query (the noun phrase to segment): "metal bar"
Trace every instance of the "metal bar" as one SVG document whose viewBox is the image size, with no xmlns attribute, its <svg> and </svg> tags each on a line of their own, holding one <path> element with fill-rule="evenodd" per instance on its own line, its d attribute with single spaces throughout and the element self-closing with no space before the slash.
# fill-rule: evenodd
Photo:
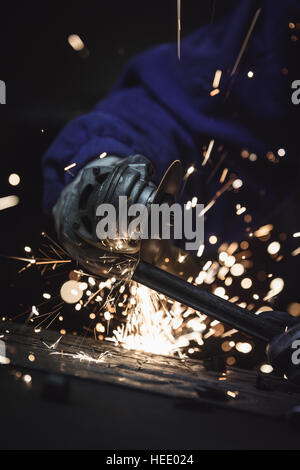
<svg viewBox="0 0 300 470">
<path fill-rule="evenodd" d="M 148 263 L 140 261 L 134 273 L 132 279 L 175 300 L 196 310 L 208 315 L 217 320 L 241 331 L 264 341 L 268 342 L 275 336 L 282 333 L 282 329 L 240 307 L 202 289 Z"/>
</svg>

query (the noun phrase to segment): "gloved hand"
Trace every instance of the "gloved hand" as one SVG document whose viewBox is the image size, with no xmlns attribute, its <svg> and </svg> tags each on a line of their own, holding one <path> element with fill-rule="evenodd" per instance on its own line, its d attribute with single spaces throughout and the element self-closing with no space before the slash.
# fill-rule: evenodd
<svg viewBox="0 0 300 470">
<path fill-rule="evenodd" d="M 135 155 L 127 158 L 112 156 L 95 160 L 82 169 L 75 178 L 62 192 L 53 210 L 56 228 L 59 240 L 71 257 L 88 272 L 105 277 L 128 277 L 133 270 L 139 258 L 141 240 L 133 240 L 125 236 L 115 239 L 100 240 L 96 234 L 96 227 L 97 223 L 96 210 L 100 204 L 109 203 L 115 206 L 118 221 L 119 196 L 127 196 L 128 204 L 140 203 L 149 208 L 154 198 L 157 189 L 152 180 L 154 169 L 150 161 L 142 155 Z"/>
</svg>

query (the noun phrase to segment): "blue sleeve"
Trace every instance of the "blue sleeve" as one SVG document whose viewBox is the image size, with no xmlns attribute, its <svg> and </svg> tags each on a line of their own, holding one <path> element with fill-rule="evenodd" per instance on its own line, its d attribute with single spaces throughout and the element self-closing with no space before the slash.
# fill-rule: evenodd
<svg viewBox="0 0 300 470">
<path fill-rule="evenodd" d="M 143 154 L 155 164 L 158 180 L 168 165 L 175 159 L 180 159 L 186 169 L 191 163 L 199 167 L 199 172 L 210 173 L 210 165 L 200 168 L 203 158 L 202 147 L 212 139 L 237 151 L 239 156 L 238 166 L 242 174 L 246 169 L 240 155 L 241 149 L 246 148 L 251 152 L 262 155 L 286 145 L 288 138 L 282 124 L 283 120 L 288 118 L 287 111 L 290 107 L 289 78 L 281 72 L 286 65 L 286 44 L 288 40 L 288 24 L 297 9 L 299 14 L 299 2 L 292 0 L 276 3 L 270 0 L 261 1 L 263 8 L 235 77 L 230 76 L 256 10 L 258 1 L 244 0 L 238 3 L 231 15 L 211 25 L 206 26 L 185 38 L 182 42 L 180 62 L 177 57 L 177 45 L 163 45 L 150 50 L 133 59 L 127 66 L 119 80 L 106 99 L 96 105 L 91 112 L 72 121 L 58 136 L 43 158 L 45 187 L 44 196 L 44 207 L 49 213 L 64 186 L 69 183 L 71 177 L 63 168 L 75 162 L 74 173 L 103 152 L 120 156 L 127 156 L 137 153 Z M 217 69 L 223 70 L 219 95 L 211 96 L 212 84 Z M 247 77 L 248 70 L 253 70 L 255 74 L 253 81 Z M 236 156 L 228 156 L 228 168 Z M 253 191 L 258 191 L 256 178 L 253 184 Z M 226 98 L 227 90 L 231 90 L 230 97 Z M 213 182 L 211 192 L 216 189 Z"/>
</svg>

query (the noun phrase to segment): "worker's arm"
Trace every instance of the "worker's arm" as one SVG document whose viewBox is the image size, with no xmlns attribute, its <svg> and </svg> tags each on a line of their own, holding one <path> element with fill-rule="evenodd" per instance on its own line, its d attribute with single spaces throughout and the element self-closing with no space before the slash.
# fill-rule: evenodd
<svg viewBox="0 0 300 470">
<path fill-rule="evenodd" d="M 266 0 L 262 2 L 246 0 L 237 3 L 232 15 L 212 25 L 206 26 L 182 41 L 181 60 L 177 59 L 177 45 L 162 45 L 142 54 L 131 61 L 107 98 L 101 102 L 88 114 L 75 119 L 61 132 L 44 157 L 44 176 L 45 182 L 44 207 L 50 213 L 62 190 L 74 179 L 64 168 L 71 164 L 76 163 L 71 173 L 76 174 L 90 162 L 98 158 L 104 151 L 108 155 L 123 157 L 139 154 L 148 158 L 155 168 L 158 182 L 169 164 L 175 159 L 180 159 L 186 168 L 192 164 L 197 167 L 199 178 L 191 196 L 197 195 L 200 202 L 207 202 L 218 188 L 219 177 L 208 184 L 206 174 L 211 172 L 211 165 L 203 166 L 203 145 L 207 146 L 211 139 L 222 144 L 230 144 L 226 164 L 230 172 L 237 172 L 243 181 L 247 181 L 247 208 L 251 213 L 254 226 L 282 202 L 280 184 L 284 179 L 282 170 L 275 184 L 275 172 L 270 173 L 270 165 L 265 156 L 266 152 L 289 146 L 291 150 L 297 137 L 287 138 L 292 125 L 287 125 L 290 100 L 288 78 L 281 72 L 286 63 L 286 50 L 288 22 L 297 4 L 296 0 L 287 0 L 279 4 Z M 240 228 L 228 223 L 227 214 L 232 210 L 233 202 L 226 193 L 218 205 L 218 214 L 212 209 L 209 222 L 215 233 L 220 229 L 224 230 L 223 239 L 230 238 L 229 230 L 238 238 Z M 262 3 L 263 7 L 243 58 L 237 68 L 238 72 L 228 100 L 226 95 L 239 54 L 257 10 L 257 3 Z M 243 148 L 261 155 L 254 169 L 252 164 L 240 158 L 240 153 Z M 211 96 L 216 69 L 223 71 L 218 94 Z M 254 70 L 254 78 L 250 79 L 247 75 L 249 70 Z M 207 193 L 205 198 L 199 192 L 204 186 Z M 67 214 L 60 212 L 58 217 L 64 219 Z M 289 188 L 294 187 L 291 178 Z M 285 183 L 282 191 L 287 193 Z M 273 179 L 269 185 L 267 178 Z"/>
<path fill-rule="evenodd" d="M 282 19 L 283 14 L 287 16 L 292 0 L 287 1 L 281 6 L 268 1 L 262 2 L 264 7 L 240 69 L 240 76 L 232 93 L 230 103 L 235 102 L 240 111 L 239 120 L 235 119 L 231 108 L 224 104 L 225 93 L 230 79 L 230 75 L 256 10 L 256 2 L 252 0 L 238 2 L 231 16 L 197 31 L 182 41 L 181 60 L 177 60 L 177 44 L 159 46 L 142 54 L 131 61 L 108 97 L 96 106 L 89 114 L 79 117 L 69 124 L 59 135 L 44 157 L 44 169 L 45 187 L 44 206 L 49 213 L 61 191 L 73 178 L 63 169 L 70 164 L 77 163 L 72 173 L 76 173 L 80 168 L 103 152 L 124 157 L 134 154 L 143 154 L 153 162 L 158 172 L 157 179 L 172 160 L 179 158 L 188 165 L 199 161 L 203 144 L 207 144 L 211 138 L 232 144 L 238 148 L 243 147 L 255 152 L 268 150 L 266 130 L 274 124 L 272 138 L 276 140 L 278 136 L 278 123 L 283 113 L 282 92 L 286 79 L 280 72 L 285 60 L 279 55 L 283 53 L 283 45 L 277 46 L 283 34 L 282 28 L 287 26 Z M 223 70 L 220 86 L 221 94 L 211 97 L 210 93 L 216 69 Z M 246 78 L 249 67 L 255 71 L 255 80 Z M 268 32 L 272 31 L 272 38 L 268 39 Z"/>
</svg>

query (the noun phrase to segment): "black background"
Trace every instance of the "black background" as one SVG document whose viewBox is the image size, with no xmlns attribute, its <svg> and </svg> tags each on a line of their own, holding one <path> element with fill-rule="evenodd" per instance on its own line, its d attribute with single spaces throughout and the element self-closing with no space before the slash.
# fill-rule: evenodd
<svg viewBox="0 0 300 470">
<path fill-rule="evenodd" d="M 176 0 L 96 0 L 78 1 L 2 1 L 0 8 L 0 79 L 5 81 L 7 88 L 7 104 L 0 107 L 0 197 L 16 193 L 20 198 L 20 205 L 0 212 L 0 254 L 24 256 L 24 245 L 39 246 L 41 230 L 53 233 L 52 222 L 43 215 L 42 204 L 43 185 L 40 159 L 57 134 L 70 119 L 90 110 L 93 105 L 104 97 L 130 57 L 162 42 L 175 42 L 177 33 Z M 35 390 L 33 394 L 16 392 L 9 384 L 3 390 L 4 396 L 12 399 L 10 404 L 3 400 L 3 421 L 7 438 L 3 441 L 7 447 L 59 448 L 82 447 L 130 448 L 134 445 L 140 448 L 153 448 L 163 446 L 167 448 L 198 446 L 205 448 L 259 447 L 266 446 L 272 448 L 281 445 L 291 449 L 299 444 L 297 438 L 292 442 L 285 429 L 264 419 L 246 415 L 241 417 L 220 412 L 213 414 L 195 415 L 195 425 L 190 425 L 194 410 L 189 415 L 189 420 L 168 401 L 159 397 L 134 394 L 132 399 L 124 389 L 88 386 L 83 392 L 79 387 L 81 401 L 77 407 L 67 409 L 41 402 L 39 392 Z M 17 271 L 23 263 L 0 257 L 0 318 L 4 315 L 13 316 L 39 302 L 44 288 L 39 276 L 34 271 L 18 275 Z M 182 0 L 182 36 L 199 27 L 228 13 L 236 2 L 231 0 Z M 288 301 L 300 301 L 297 276 L 298 260 L 290 257 L 281 268 L 288 282 L 285 291 L 278 301 L 277 308 L 285 309 Z M 91 53 L 84 59 L 70 47 L 66 37 L 75 32 L 82 38 Z M 293 229 L 297 231 L 296 211 L 286 210 L 282 224 L 293 219 Z M 16 187 L 9 186 L 8 177 L 14 171 L 21 176 L 21 184 Z M 244 366 L 249 368 L 249 355 L 243 355 Z M 295 244 L 286 248 L 289 252 L 297 247 L 297 240 L 291 241 Z M 105 432 L 98 431 L 101 424 L 105 427 Z M 43 381 L 34 375 L 34 382 Z M 161 416 L 167 421 L 162 425 Z M 88 406 L 87 412 L 82 402 Z"/>
</svg>

